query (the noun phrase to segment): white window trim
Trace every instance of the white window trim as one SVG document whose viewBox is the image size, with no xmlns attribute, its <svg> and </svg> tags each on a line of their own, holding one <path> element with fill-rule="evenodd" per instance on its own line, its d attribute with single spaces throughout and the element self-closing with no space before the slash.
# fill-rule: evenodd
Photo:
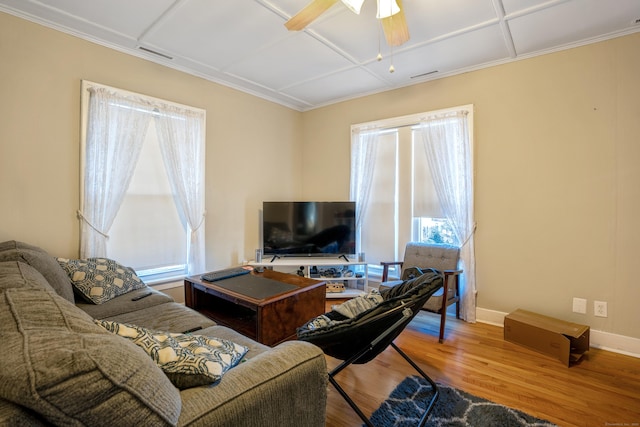
<svg viewBox="0 0 640 427">
<path fill-rule="evenodd" d="M 350 125 L 352 134 L 372 130 L 377 130 L 377 131 L 399 127 L 415 125 L 428 118 L 454 112 L 464 111 L 469 114 L 469 130 L 470 136 L 473 136 L 473 104 L 468 104 L 464 105 L 426 112 L 390 118 Z M 471 137 L 472 147 L 473 145 L 473 138 Z"/>
</svg>

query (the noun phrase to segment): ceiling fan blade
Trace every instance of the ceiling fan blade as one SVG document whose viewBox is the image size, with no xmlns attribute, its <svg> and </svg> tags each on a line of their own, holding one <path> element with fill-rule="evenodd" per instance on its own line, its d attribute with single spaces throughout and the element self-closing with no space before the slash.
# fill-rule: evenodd
<svg viewBox="0 0 640 427">
<path fill-rule="evenodd" d="M 309 4 L 285 23 L 285 27 L 289 30 L 294 31 L 298 31 L 303 29 L 314 20 L 337 2 L 339 0 L 312 0 Z"/>
<path fill-rule="evenodd" d="M 400 12 L 381 20 L 382 26 L 388 46 L 399 46 L 409 40 L 409 33 L 403 6 L 401 0 L 396 0 L 396 2 L 400 8 Z"/>
</svg>

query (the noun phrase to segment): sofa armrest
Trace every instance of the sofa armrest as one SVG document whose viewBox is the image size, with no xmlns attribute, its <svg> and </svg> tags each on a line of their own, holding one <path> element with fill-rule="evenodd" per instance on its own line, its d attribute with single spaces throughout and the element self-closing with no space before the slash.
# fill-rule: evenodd
<svg viewBox="0 0 640 427">
<path fill-rule="evenodd" d="M 326 360 L 323 351 L 314 345 L 300 341 L 289 341 L 256 355 L 228 371 L 219 383 L 209 386 L 192 388 L 181 391 L 182 409 L 178 425 L 187 426 L 236 425 L 261 427 L 266 425 L 323 427 L 325 423 L 327 383 Z"/>
</svg>

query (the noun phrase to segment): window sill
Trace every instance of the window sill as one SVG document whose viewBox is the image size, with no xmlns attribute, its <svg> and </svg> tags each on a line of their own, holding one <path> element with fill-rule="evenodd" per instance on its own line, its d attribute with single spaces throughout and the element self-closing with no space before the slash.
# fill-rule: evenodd
<svg viewBox="0 0 640 427">
<path fill-rule="evenodd" d="M 175 283 L 179 281 L 181 285 L 186 276 L 183 274 L 178 274 L 172 273 L 174 274 L 154 275 L 140 277 L 146 285 L 153 287 L 158 290 L 173 288 Z"/>
</svg>

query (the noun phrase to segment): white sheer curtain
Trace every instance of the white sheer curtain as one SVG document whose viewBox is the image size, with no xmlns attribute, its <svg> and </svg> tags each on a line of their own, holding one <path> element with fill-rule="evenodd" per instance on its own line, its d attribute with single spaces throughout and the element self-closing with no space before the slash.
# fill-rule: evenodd
<svg viewBox="0 0 640 427">
<path fill-rule="evenodd" d="M 90 88 L 86 142 L 84 161 L 84 175 L 80 209 L 77 214 L 81 220 L 81 237 L 80 254 L 82 258 L 93 257 L 106 257 L 106 239 L 133 175 L 151 118 L 149 108 L 134 99 L 122 96 L 104 88 Z"/>
<path fill-rule="evenodd" d="M 351 166 L 350 189 L 350 199 L 356 202 L 357 209 L 356 218 L 356 234 L 358 242 L 358 249 L 360 252 L 360 234 L 362 222 L 369 204 L 369 196 L 371 192 L 371 185 L 373 180 L 375 160 L 379 138 L 379 133 L 376 131 L 366 131 L 353 133 L 351 145 Z"/>
<path fill-rule="evenodd" d="M 476 289 L 474 235 L 475 230 L 473 180 L 473 157 L 466 111 L 459 111 L 437 116 L 433 116 L 421 121 L 420 127 L 428 162 L 431 170 L 435 188 L 444 214 L 450 220 L 461 246 L 461 267 L 464 272 L 461 278 L 461 317 L 468 322 L 476 322 Z"/>
<path fill-rule="evenodd" d="M 165 106 L 161 114 L 155 114 L 158 137 L 166 169 L 173 191 L 176 196 L 176 205 L 181 216 L 187 222 L 187 275 L 191 275 L 205 270 L 205 241 L 204 168 L 204 112 L 190 110 L 172 106 Z"/>
</svg>

